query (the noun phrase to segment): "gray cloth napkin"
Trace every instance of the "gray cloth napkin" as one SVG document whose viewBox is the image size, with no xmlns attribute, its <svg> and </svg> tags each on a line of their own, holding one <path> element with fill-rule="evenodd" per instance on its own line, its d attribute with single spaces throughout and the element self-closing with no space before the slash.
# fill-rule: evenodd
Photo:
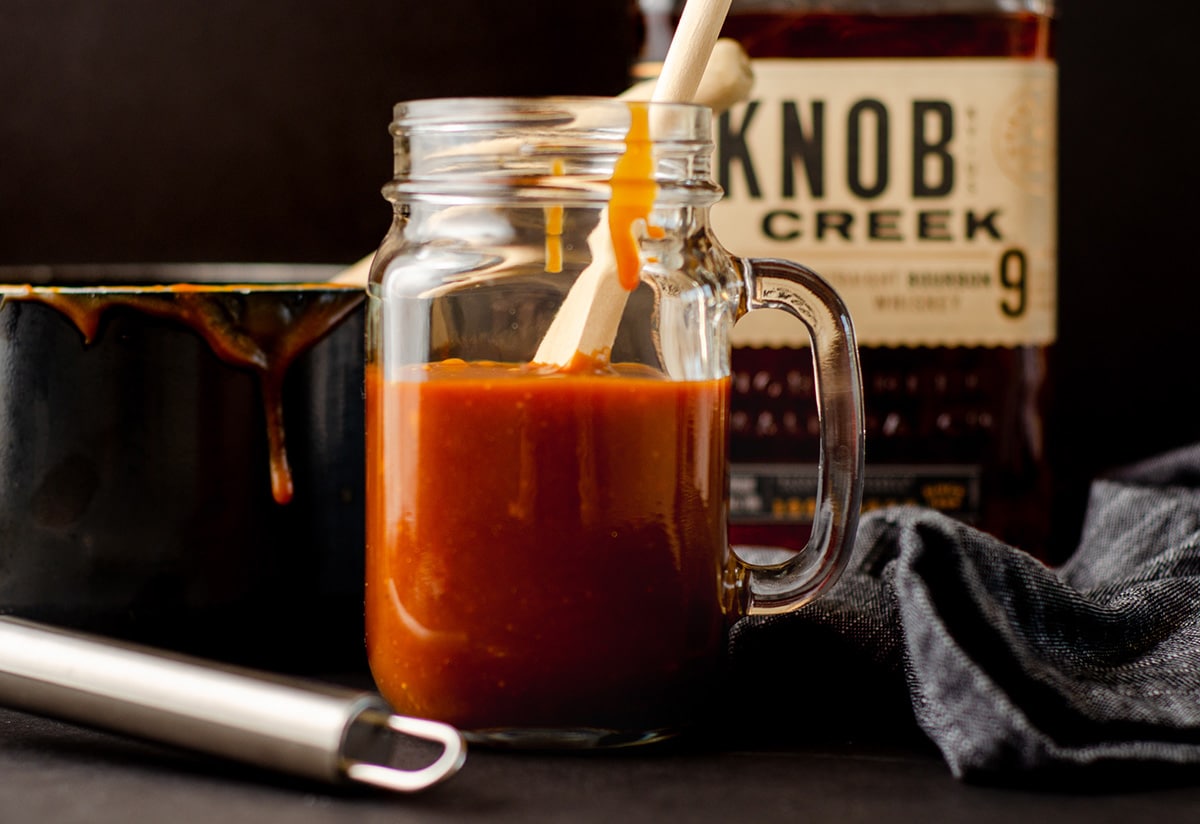
<svg viewBox="0 0 1200 824">
<path fill-rule="evenodd" d="M 849 569 L 825 598 L 790 615 L 742 620 L 731 635 L 732 670 L 743 688 L 773 682 L 791 650 L 791 664 L 802 660 L 808 676 L 789 696 L 794 713 L 804 714 L 806 705 L 827 707 L 820 714 L 878 726 L 915 721 L 940 750 L 954 775 L 964 779 L 1022 772 L 1044 774 L 1094 765 L 1200 764 L 1200 444 L 1135 466 L 1094 483 L 1079 548 L 1061 568 L 1053 569 L 986 534 L 928 509 L 888 509 L 863 518 Z"/>
</svg>

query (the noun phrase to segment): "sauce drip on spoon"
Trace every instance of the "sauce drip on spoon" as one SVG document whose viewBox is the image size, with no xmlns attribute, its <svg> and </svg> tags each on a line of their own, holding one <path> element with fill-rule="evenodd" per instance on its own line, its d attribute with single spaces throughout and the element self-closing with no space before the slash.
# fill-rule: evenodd
<svg viewBox="0 0 1200 824">
<path fill-rule="evenodd" d="M 657 193 L 657 186 L 653 178 L 654 164 L 649 126 L 649 112 L 646 103 L 629 102 L 631 121 L 626 138 L 626 149 L 615 163 L 612 177 L 608 218 L 611 240 L 616 257 L 618 278 L 625 291 L 633 291 L 638 283 L 641 264 L 637 238 L 635 232 L 638 221 L 644 221 L 648 234 L 661 236 L 661 229 L 649 226 L 649 218 Z"/>
</svg>

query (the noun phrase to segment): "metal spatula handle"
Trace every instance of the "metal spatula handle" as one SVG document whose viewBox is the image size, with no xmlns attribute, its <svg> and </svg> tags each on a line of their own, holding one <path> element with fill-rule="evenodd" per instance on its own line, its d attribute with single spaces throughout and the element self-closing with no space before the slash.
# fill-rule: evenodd
<svg viewBox="0 0 1200 824">
<path fill-rule="evenodd" d="M 452 776 L 465 761 L 466 745 L 460 733 L 446 724 L 392 714 L 385 702 L 375 694 L 265 674 L 98 638 L 9 617 L 0 617 L 0 704 L 328 782 L 354 781 L 402 792 L 420 790 Z M 441 744 L 441 753 L 430 763 L 417 769 L 402 769 L 395 764 L 406 743 L 405 735 Z"/>
</svg>

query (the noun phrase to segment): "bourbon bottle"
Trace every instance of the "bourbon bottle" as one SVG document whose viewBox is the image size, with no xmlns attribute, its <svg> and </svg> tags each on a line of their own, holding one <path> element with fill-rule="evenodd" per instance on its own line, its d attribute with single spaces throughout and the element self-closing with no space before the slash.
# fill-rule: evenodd
<svg viewBox="0 0 1200 824">
<path fill-rule="evenodd" d="M 1050 480 L 1044 445 L 1049 355 L 1056 333 L 1056 71 L 1051 0 L 734 0 L 723 34 L 738 39 L 754 60 L 756 83 L 751 100 L 722 115 L 717 126 L 715 164 L 726 199 L 712 211 L 715 231 L 736 255 L 797 259 L 822 274 L 847 299 L 861 349 L 867 419 L 867 468 L 864 509 L 907 502 L 937 508 L 1043 557 L 1048 553 Z M 816 485 L 816 413 L 799 324 L 782 316 L 760 323 L 760 313 L 735 329 L 731 523 L 735 543 L 778 543 L 809 517 Z"/>
</svg>

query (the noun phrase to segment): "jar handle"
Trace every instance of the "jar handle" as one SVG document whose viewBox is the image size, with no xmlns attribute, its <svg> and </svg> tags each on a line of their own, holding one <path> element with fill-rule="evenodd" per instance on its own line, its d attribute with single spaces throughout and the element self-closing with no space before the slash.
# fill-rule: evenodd
<svg viewBox="0 0 1200 824">
<path fill-rule="evenodd" d="M 815 387 L 820 428 L 820 444 L 817 493 L 811 535 L 805 548 L 782 563 L 760 564 L 738 559 L 745 590 L 744 615 L 788 612 L 804 605 L 832 586 L 845 566 L 854 542 L 862 496 L 864 457 L 864 420 L 861 367 L 851 318 L 840 296 L 823 278 L 802 265 L 779 259 L 741 259 L 740 264 L 748 295 L 737 316 L 765 307 L 782 310 L 804 322 L 812 343 Z"/>
</svg>

